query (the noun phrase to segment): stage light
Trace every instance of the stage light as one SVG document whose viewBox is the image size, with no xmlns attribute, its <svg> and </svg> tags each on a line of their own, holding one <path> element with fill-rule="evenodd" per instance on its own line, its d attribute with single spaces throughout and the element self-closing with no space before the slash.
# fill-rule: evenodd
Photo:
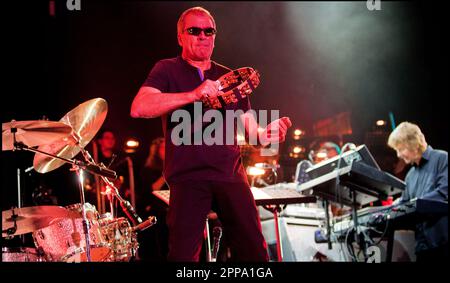
<svg viewBox="0 0 450 283">
<path fill-rule="evenodd" d="M 126 143 L 127 147 L 136 148 L 139 146 L 139 142 L 136 140 L 130 139 L 129 141 L 128 139 Z"/>
<path fill-rule="evenodd" d="M 289 152 L 289 157 L 294 158 L 298 158 L 302 157 L 304 152 L 306 151 L 305 147 L 296 145 L 291 148 Z"/>
<path fill-rule="evenodd" d="M 265 170 L 261 168 L 254 166 L 250 166 L 248 167 L 247 168 L 247 174 L 250 176 L 260 176 L 265 174 Z"/>
<path fill-rule="evenodd" d="M 139 141 L 137 139 L 133 138 L 128 138 L 125 143 L 124 150 L 127 153 L 134 153 L 137 149 L 139 146 Z"/>
<path fill-rule="evenodd" d="M 321 151 L 317 153 L 316 156 L 318 159 L 328 159 L 328 153 L 325 151 Z"/>
<path fill-rule="evenodd" d="M 381 127 L 386 125 L 386 121 L 382 120 L 377 120 L 376 123 L 377 126 Z"/>
<path fill-rule="evenodd" d="M 297 129 L 294 130 L 293 135 L 294 140 L 298 140 L 303 136 L 305 135 L 305 131 L 302 130 L 297 128 Z"/>
</svg>

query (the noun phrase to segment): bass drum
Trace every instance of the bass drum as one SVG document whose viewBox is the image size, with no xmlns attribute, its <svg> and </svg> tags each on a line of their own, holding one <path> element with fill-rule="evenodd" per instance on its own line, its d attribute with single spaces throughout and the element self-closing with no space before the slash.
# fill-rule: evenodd
<svg viewBox="0 0 450 283">
<path fill-rule="evenodd" d="M 83 226 L 83 222 L 81 204 L 75 204 L 66 207 L 70 212 L 69 217 L 56 220 L 53 224 L 45 228 L 33 232 L 33 237 L 36 247 L 42 249 L 50 261 L 63 262 L 88 262 L 86 252 L 86 241 Z M 91 261 L 96 262 L 104 261 L 108 257 L 111 252 L 109 245 L 105 240 L 100 230 L 98 222 L 98 214 L 96 208 L 87 202 L 85 205 L 86 217 L 89 223 L 89 236 Z"/>
<path fill-rule="evenodd" d="M 2 247 L 2 262 L 45 262 L 46 260 L 45 256 L 43 252 L 43 251 L 38 252 L 38 250 L 34 248 L 28 247 Z"/>
</svg>

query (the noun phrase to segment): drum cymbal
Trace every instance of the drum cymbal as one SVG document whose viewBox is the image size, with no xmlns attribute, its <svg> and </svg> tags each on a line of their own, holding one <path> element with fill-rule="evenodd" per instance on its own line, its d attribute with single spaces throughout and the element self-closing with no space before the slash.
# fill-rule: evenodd
<svg viewBox="0 0 450 283">
<path fill-rule="evenodd" d="M 61 122 L 55 122 L 42 120 L 38 120 L 34 121 L 14 121 L 6 123 L 2 123 L 2 150 L 10 150 L 14 149 L 14 136 L 11 129 L 16 129 L 15 137 L 17 142 L 21 142 L 27 146 L 32 147 L 48 144 L 59 140 L 63 140 L 71 135 L 72 128 L 68 125 Z"/>
<path fill-rule="evenodd" d="M 106 117 L 107 111 L 107 102 L 101 98 L 95 98 L 81 104 L 66 114 L 60 121 L 72 127 L 73 131 L 72 137 L 69 139 L 61 139 L 53 143 L 41 146 L 38 149 L 45 152 L 68 159 L 75 157 L 93 138 L 101 127 Z M 46 173 L 58 168 L 64 164 L 64 161 L 41 154 L 37 153 L 34 158 L 33 162 L 33 166 L 36 171 L 42 173 Z"/>
<path fill-rule="evenodd" d="M 61 218 L 72 217 L 70 213 L 66 208 L 58 206 L 36 206 L 30 207 L 16 208 L 2 212 L 2 236 L 4 237 L 8 236 L 26 234 L 46 227 L 52 224 L 52 221 Z M 14 222 L 16 223 L 17 228 L 14 232 Z M 10 233 L 5 232 L 10 229 Z"/>
</svg>

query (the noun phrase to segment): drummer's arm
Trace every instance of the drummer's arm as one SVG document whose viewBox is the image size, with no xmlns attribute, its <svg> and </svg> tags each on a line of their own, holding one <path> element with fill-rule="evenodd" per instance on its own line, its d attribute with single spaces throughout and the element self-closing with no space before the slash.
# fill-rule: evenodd
<svg viewBox="0 0 450 283">
<path fill-rule="evenodd" d="M 130 116 L 134 118 L 155 118 L 171 112 L 187 104 L 192 103 L 201 99 L 203 95 L 217 96 L 218 86 L 215 81 L 205 80 L 200 86 L 190 92 L 172 93 L 163 93 L 158 89 L 146 86 L 142 86 L 132 103 Z"/>
</svg>

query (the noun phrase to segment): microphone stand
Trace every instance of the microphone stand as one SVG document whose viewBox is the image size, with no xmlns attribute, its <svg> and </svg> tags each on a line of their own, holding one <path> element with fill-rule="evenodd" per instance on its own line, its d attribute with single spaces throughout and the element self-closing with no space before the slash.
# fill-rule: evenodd
<svg viewBox="0 0 450 283">
<path fill-rule="evenodd" d="M 77 173 L 79 180 L 80 195 L 81 203 L 82 215 L 83 231 L 85 235 L 85 250 L 86 254 L 87 262 L 91 262 L 90 245 L 90 224 L 87 218 L 85 207 L 84 185 L 84 178 L 83 171 L 80 167 L 76 166 L 73 166 L 73 170 Z"/>
<path fill-rule="evenodd" d="M 113 204 L 114 196 L 118 200 L 120 204 L 122 209 L 127 216 L 133 224 L 135 226 L 141 224 L 143 221 L 137 214 L 133 206 L 126 200 L 121 197 L 117 188 L 114 183 L 104 176 L 100 176 L 105 183 L 107 187 L 106 193 L 110 202 L 111 209 L 113 211 Z M 100 168 L 100 170 L 110 170 L 106 168 L 101 162 L 100 166 L 96 164 L 89 152 L 84 149 L 80 149 L 86 161 Z M 111 215 L 114 215 L 112 211 L 111 211 Z"/>
<path fill-rule="evenodd" d="M 102 167 L 99 166 L 95 164 L 86 164 L 85 162 L 78 160 L 74 159 L 74 160 L 69 159 L 54 155 L 37 149 L 29 147 L 21 142 L 15 142 L 14 145 L 14 150 L 23 150 L 41 154 L 57 159 L 61 160 L 65 162 L 81 168 L 82 169 L 87 171 L 93 174 L 110 177 L 115 179 L 116 177 L 116 172 L 112 170 Z"/>
<path fill-rule="evenodd" d="M 113 211 L 113 204 L 114 197 L 118 200 L 123 211 L 132 223 L 134 227 L 132 229 L 133 232 L 137 232 L 142 231 L 153 225 L 157 223 L 157 218 L 154 216 L 149 216 L 147 220 L 143 221 L 136 212 L 133 206 L 130 202 L 126 200 L 121 197 L 118 189 L 111 180 L 110 180 L 104 175 L 100 175 L 101 179 L 105 182 L 107 189 L 106 193 L 110 201 L 111 207 L 111 214 Z M 80 149 L 83 155 L 87 162 L 91 163 L 91 166 L 98 167 L 100 171 L 112 171 L 107 169 L 103 163 L 97 165 L 92 157 L 86 149 Z"/>
</svg>

